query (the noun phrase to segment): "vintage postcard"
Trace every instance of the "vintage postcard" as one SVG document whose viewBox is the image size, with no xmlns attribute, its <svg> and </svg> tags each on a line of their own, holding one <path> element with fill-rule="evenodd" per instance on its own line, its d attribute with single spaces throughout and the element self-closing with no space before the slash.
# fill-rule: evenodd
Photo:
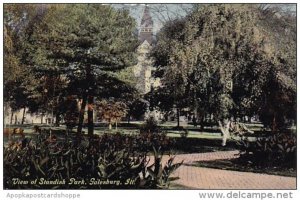
<svg viewBox="0 0 300 200">
<path fill-rule="evenodd" d="M 209 4 L 144 4 L 63 3 L 59 4 L 51 3 L 3 3 L 3 186 L 3 190 L 109 189 L 220 190 L 225 189 L 236 190 L 273 189 L 295 190 L 297 169 L 296 118 L 297 109 L 296 70 L 297 25 L 296 4 L 229 4 L 225 3 Z M 253 198 L 250 192 L 241 197 Z"/>
</svg>

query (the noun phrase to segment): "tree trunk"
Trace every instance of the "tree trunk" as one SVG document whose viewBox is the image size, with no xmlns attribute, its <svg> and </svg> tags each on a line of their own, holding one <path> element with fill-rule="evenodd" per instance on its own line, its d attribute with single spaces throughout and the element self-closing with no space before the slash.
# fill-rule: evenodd
<svg viewBox="0 0 300 200">
<path fill-rule="evenodd" d="M 272 122 L 272 131 L 274 134 L 277 130 L 276 118 L 274 114 Z"/>
<path fill-rule="evenodd" d="M 198 104 L 196 94 L 195 88 L 194 90 L 194 103 L 193 118 L 193 123 L 194 127 L 197 127 L 198 117 L 198 112 L 197 114 L 198 110 Z"/>
<path fill-rule="evenodd" d="M 229 129 L 230 125 L 230 120 L 223 126 L 221 122 L 222 121 L 218 121 L 219 126 L 222 134 L 222 146 L 226 146 L 227 139 L 230 137 Z"/>
<path fill-rule="evenodd" d="M 200 131 L 203 132 L 204 128 L 204 123 L 205 115 L 203 116 L 201 116 L 200 121 Z"/>
<path fill-rule="evenodd" d="M 43 124 L 43 114 L 41 114 L 41 124 Z"/>
<path fill-rule="evenodd" d="M 7 118 L 8 116 L 9 118 L 9 113 L 7 104 L 5 104 L 4 110 L 5 108 L 4 113 L 4 128 L 6 128 L 8 123 L 7 124 L 8 120 L 6 120 Z"/>
<path fill-rule="evenodd" d="M 181 126 L 180 125 L 180 110 L 181 109 L 177 108 L 177 127 Z"/>
<path fill-rule="evenodd" d="M 212 115 L 210 112 L 209 117 L 210 128 L 213 128 L 213 122 L 214 118 L 213 113 Z"/>
<path fill-rule="evenodd" d="M 127 120 L 128 124 L 130 124 L 130 115 L 128 115 Z"/>
<path fill-rule="evenodd" d="M 61 121 L 60 117 L 60 113 L 58 112 L 56 112 L 56 118 L 55 116 L 56 121 L 55 122 L 55 126 L 58 127 L 60 126 L 60 119 Z"/>
<path fill-rule="evenodd" d="M 79 120 L 77 130 L 77 135 L 81 135 L 82 131 L 83 124 L 84 118 L 85 109 L 87 102 L 87 94 L 84 94 L 83 97 L 80 110 L 79 115 Z"/>
<path fill-rule="evenodd" d="M 197 127 L 197 121 L 195 115 L 193 115 L 192 120 L 194 128 L 195 127 Z"/>
<path fill-rule="evenodd" d="M 109 123 L 109 130 L 113 129 L 112 128 L 112 125 L 110 121 Z"/>
<path fill-rule="evenodd" d="M 25 118 L 26 107 L 24 105 L 23 111 L 21 124 L 24 124 Z"/>
<path fill-rule="evenodd" d="M 94 131 L 93 113 L 94 99 L 94 97 L 92 96 L 88 96 L 88 135 L 91 136 L 93 135 Z"/>
<path fill-rule="evenodd" d="M 116 120 L 115 126 L 115 130 L 119 129 L 118 128 L 118 122 Z"/>
<path fill-rule="evenodd" d="M 15 115 L 15 124 L 17 124 L 17 119 L 18 121 L 17 116 L 17 115 Z"/>
<path fill-rule="evenodd" d="M 10 123 L 11 126 L 13 122 L 12 123 L 13 119 L 13 116 L 14 112 L 12 110 L 11 114 Z"/>
</svg>

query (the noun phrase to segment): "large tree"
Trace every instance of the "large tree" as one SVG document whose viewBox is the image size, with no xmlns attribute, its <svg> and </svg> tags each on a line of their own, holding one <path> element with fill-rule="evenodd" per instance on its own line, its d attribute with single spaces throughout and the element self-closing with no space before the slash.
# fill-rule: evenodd
<svg viewBox="0 0 300 200">
<path fill-rule="evenodd" d="M 37 11 L 33 5 L 29 4 L 6 4 L 4 7 L 4 63 L 3 71 L 4 81 L 4 91 L 5 113 L 6 115 L 8 112 L 8 108 L 11 108 L 11 115 L 13 115 L 13 112 L 23 108 L 23 113 L 22 124 L 24 121 L 25 108 L 29 106 L 29 102 L 28 98 L 31 94 L 27 86 L 31 84 L 33 80 L 33 77 L 30 70 L 29 71 L 24 61 L 23 56 L 24 44 L 26 39 L 25 34 L 27 28 L 32 26 L 32 24 L 40 18 L 36 16 Z"/>
<path fill-rule="evenodd" d="M 135 50 L 137 46 L 137 39 L 133 35 L 135 24 L 134 20 L 127 11 L 118 11 L 107 5 L 91 4 L 61 4 L 50 8 L 52 10 L 46 13 L 41 24 L 39 24 L 31 38 L 33 44 L 31 58 L 36 68 L 49 70 L 49 65 L 55 73 L 56 72 L 66 78 L 69 82 L 69 93 L 76 95 L 82 100 L 77 131 L 81 134 L 85 108 L 88 103 L 88 135 L 93 134 L 93 117 L 94 97 L 101 95 L 101 88 L 105 89 L 103 85 L 107 86 L 107 82 L 113 82 L 114 78 L 110 71 L 116 71 L 135 64 Z"/>
<path fill-rule="evenodd" d="M 155 59 L 155 63 L 162 72 L 163 86 L 167 86 L 176 97 L 181 96 L 190 102 L 189 107 L 201 116 L 206 112 L 214 114 L 215 119 L 219 121 L 221 126 L 224 119 L 246 115 L 260 114 L 261 119 L 266 112 L 263 108 L 268 108 L 268 114 L 272 119 L 269 124 L 277 123 L 279 115 L 284 114 L 285 118 L 295 118 L 288 113 L 295 110 L 295 45 L 291 45 L 294 41 L 295 21 L 290 17 L 271 15 L 266 16 L 266 11 L 260 9 L 257 5 L 219 4 L 212 5 L 200 5 L 184 19 L 169 22 L 158 35 L 157 44 L 152 53 Z M 275 28 L 275 21 L 279 21 L 286 28 Z M 277 29 L 281 30 L 279 38 Z M 283 112 L 284 107 L 288 110 Z"/>
<path fill-rule="evenodd" d="M 180 61 L 184 55 L 184 49 L 185 47 L 183 43 L 184 37 L 184 27 L 187 19 L 179 19 L 172 21 L 168 22 L 163 28 L 158 35 L 158 40 L 156 44 L 151 53 L 154 58 L 154 65 L 157 66 L 156 75 L 161 78 L 162 86 L 151 91 L 151 92 L 148 96 L 150 103 L 150 107 L 156 107 L 166 112 L 176 109 L 177 117 L 177 126 L 179 126 L 179 118 L 181 110 L 186 106 L 186 94 L 187 92 L 186 87 L 188 79 L 187 78 L 187 69 L 184 64 Z"/>
</svg>

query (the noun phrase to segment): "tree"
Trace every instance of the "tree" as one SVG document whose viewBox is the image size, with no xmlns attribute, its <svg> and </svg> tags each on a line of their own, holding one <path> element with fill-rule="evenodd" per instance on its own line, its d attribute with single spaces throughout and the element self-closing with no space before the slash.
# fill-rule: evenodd
<svg viewBox="0 0 300 200">
<path fill-rule="evenodd" d="M 85 108 L 88 103 L 88 134 L 93 135 L 93 123 L 94 97 L 100 93 L 97 93 L 105 81 L 113 78 L 110 71 L 116 71 L 135 64 L 135 50 L 137 46 L 137 40 L 133 34 L 135 26 L 135 21 L 129 15 L 128 11 L 118 11 L 107 5 L 89 4 L 82 4 L 66 5 L 62 4 L 57 6 L 47 13 L 42 22 L 37 28 L 30 40 L 35 44 L 31 47 L 37 49 L 31 54 L 35 65 L 41 68 L 51 66 L 61 73 L 70 83 L 81 86 L 77 88 L 70 85 L 71 91 L 82 100 L 77 131 L 79 135 L 81 134 Z"/>
<path fill-rule="evenodd" d="M 274 16 L 265 17 L 257 5 L 245 5 L 215 4 L 213 5 L 200 5 L 184 19 L 168 22 L 158 35 L 157 44 L 152 53 L 157 67 L 162 70 L 163 84 L 169 88 L 176 88 L 173 94 L 178 94 L 186 100 L 191 110 L 197 110 L 198 115 L 204 116 L 198 112 L 213 113 L 215 118 L 224 129 L 222 121 L 227 121 L 232 117 L 238 117 L 245 115 L 259 114 L 262 118 L 266 104 L 270 105 L 272 112 L 281 113 L 283 107 L 295 108 L 294 92 L 289 92 L 288 102 L 282 98 L 274 98 L 275 94 L 285 93 L 287 87 L 291 91 L 295 91 L 295 59 L 289 59 L 295 57 L 295 46 L 286 44 L 293 43 L 295 37 L 281 34 L 284 39 L 280 39 L 274 31 L 275 26 L 272 22 L 281 21 L 289 31 L 294 32 L 294 24 L 292 20 Z M 281 109 L 273 105 L 285 102 Z M 282 86 L 273 88 L 271 83 L 276 83 Z M 273 114 L 275 121 L 278 116 Z M 271 99 L 278 103 L 272 103 Z M 278 27 L 283 34 L 282 28 Z"/>
<path fill-rule="evenodd" d="M 67 132 L 71 132 L 73 128 L 77 125 L 79 113 L 78 104 L 76 98 L 76 96 L 67 96 L 65 100 L 62 107 L 64 112 L 63 111 L 64 119 L 67 128 Z"/>
<path fill-rule="evenodd" d="M 117 99 L 116 93 L 122 92 L 123 93 L 122 98 L 125 102 L 128 109 L 127 112 L 127 119 L 129 124 L 130 122 L 130 118 L 132 117 L 138 120 L 144 115 L 147 110 L 147 102 L 143 98 L 136 88 L 138 81 L 137 76 L 136 78 L 133 72 L 134 68 L 133 66 L 130 67 L 126 68 L 115 73 L 116 78 L 122 82 L 124 83 L 119 84 L 118 88 L 120 88 L 119 90 L 115 92 L 113 96 Z M 127 89 L 125 90 L 121 88 L 125 88 L 120 85 L 122 84 L 123 86 L 127 85 Z"/>
<path fill-rule="evenodd" d="M 183 32 L 185 21 L 185 19 L 181 19 L 179 20 L 175 20 L 167 23 L 158 35 L 158 41 L 150 54 L 154 57 L 154 64 L 159 68 L 157 74 L 161 76 L 161 81 L 164 86 L 153 91 L 151 99 L 155 99 L 149 102 L 157 102 L 153 104 L 156 105 L 160 108 L 165 111 L 169 111 L 172 109 L 176 109 L 177 115 L 177 126 L 179 126 L 179 118 L 181 109 L 186 106 L 186 95 L 187 75 L 185 66 L 180 61 L 183 55 L 183 51 L 184 45 L 181 43 L 183 38 Z M 164 99 L 168 99 L 168 101 L 164 101 Z"/>
<path fill-rule="evenodd" d="M 26 106 L 28 106 L 28 101 L 27 99 L 29 94 L 27 90 L 26 85 L 30 79 L 30 72 L 27 71 L 22 62 L 20 55 L 20 51 L 22 48 L 23 39 L 22 36 L 22 28 L 24 25 L 24 12 L 29 9 L 30 6 L 24 6 L 19 5 L 13 6 L 10 4 L 6 4 L 4 8 L 4 59 L 4 74 L 3 72 L 4 80 L 4 90 L 5 114 L 9 113 L 8 112 L 8 108 L 11 107 L 11 118 L 12 120 L 13 113 L 19 109 L 23 109 L 23 116 L 21 122 L 23 125 L 24 121 L 24 117 Z"/>
<path fill-rule="evenodd" d="M 116 125 L 116 130 L 117 128 L 117 123 L 125 116 L 127 112 L 127 108 L 126 104 L 120 101 L 116 101 L 112 98 L 108 100 L 103 100 L 98 103 L 97 106 L 98 115 L 100 120 L 104 120 L 109 124 L 109 128 L 111 131 L 112 127 L 112 124 L 115 123 Z"/>
<path fill-rule="evenodd" d="M 130 118 L 132 117 L 137 120 L 140 120 L 144 115 L 147 110 L 147 106 L 148 106 L 147 102 L 144 99 L 140 98 L 136 98 L 138 99 L 134 99 L 132 102 L 128 103 L 128 102 L 126 103 L 128 108 L 127 116 L 128 122 L 128 123 L 130 122 Z"/>
<path fill-rule="evenodd" d="M 24 121 L 25 108 L 29 108 L 29 112 L 38 112 L 43 113 L 47 112 L 47 108 L 49 107 L 49 101 L 45 101 L 45 91 L 51 88 L 40 88 L 40 86 L 46 84 L 41 81 L 48 80 L 44 77 L 49 74 L 36 73 L 32 67 L 32 62 L 28 57 L 30 54 L 30 49 L 28 44 L 31 44 L 30 38 L 32 35 L 35 28 L 42 20 L 47 10 L 46 8 L 51 7 L 50 5 L 38 4 L 6 4 L 4 8 L 4 17 L 6 34 L 5 35 L 6 47 L 4 52 L 6 61 L 4 66 L 4 76 L 5 100 L 13 110 L 23 109 L 23 115 L 22 124 Z M 51 95 L 47 99 L 49 100 Z"/>
</svg>

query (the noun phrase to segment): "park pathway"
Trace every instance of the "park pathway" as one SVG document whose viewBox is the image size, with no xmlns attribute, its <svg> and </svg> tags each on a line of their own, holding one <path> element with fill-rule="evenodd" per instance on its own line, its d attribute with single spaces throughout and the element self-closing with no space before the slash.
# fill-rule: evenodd
<svg viewBox="0 0 300 200">
<path fill-rule="evenodd" d="M 179 177 L 180 179 L 173 181 L 171 185 L 176 185 L 176 188 L 205 189 L 296 189 L 296 177 L 288 177 L 256 173 L 248 172 L 242 172 L 226 170 L 198 167 L 183 165 L 175 171 L 172 176 L 175 177 Z M 206 161 L 220 159 L 229 159 L 237 157 L 238 151 L 220 151 L 216 152 L 205 153 L 187 154 L 181 154 L 176 156 L 175 162 L 179 162 L 184 160 L 184 164 L 191 164 L 196 161 Z M 163 159 L 163 163 L 169 158 L 165 156 Z"/>
</svg>

